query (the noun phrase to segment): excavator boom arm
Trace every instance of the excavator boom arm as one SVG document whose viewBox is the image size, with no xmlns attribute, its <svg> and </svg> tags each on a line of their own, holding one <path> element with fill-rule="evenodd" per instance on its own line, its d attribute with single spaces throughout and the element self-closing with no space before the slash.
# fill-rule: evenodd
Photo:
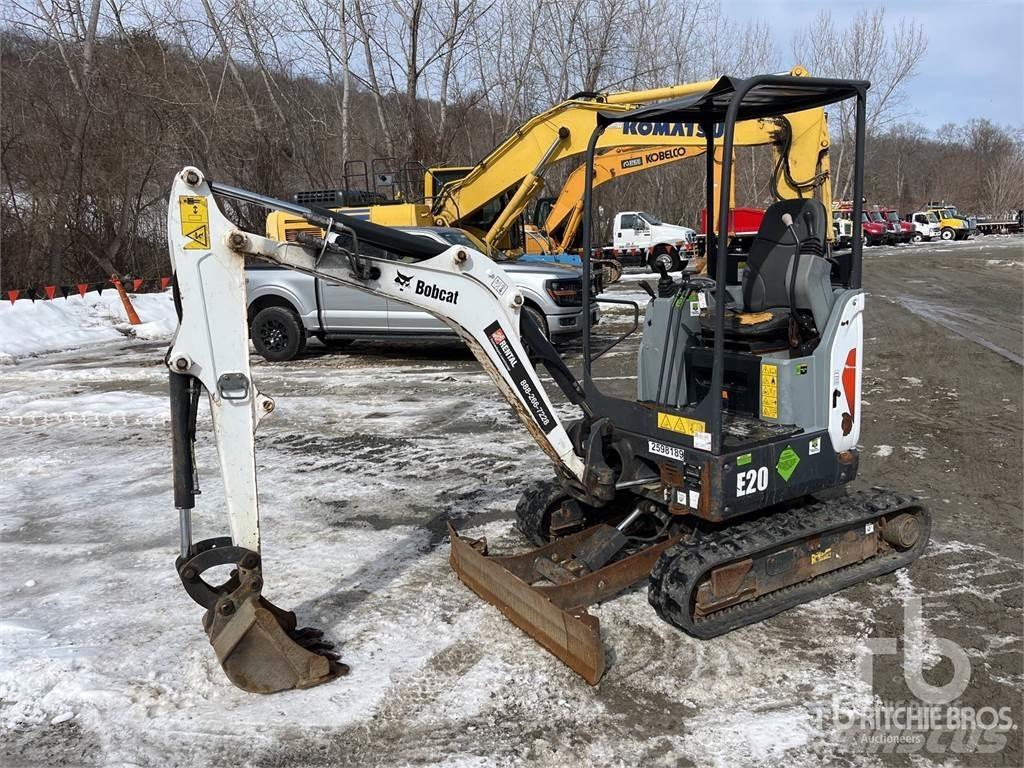
<svg viewBox="0 0 1024 768">
<path fill-rule="evenodd" d="M 185 168 L 174 180 L 168 210 L 168 240 L 180 323 L 165 360 L 170 372 L 175 501 L 181 525 L 182 545 L 177 567 L 187 593 L 208 610 L 204 625 L 228 677 L 245 690 L 267 692 L 314 685 L 341 673 L 341 667 L 308 632 L 297 631 L 294 615 L 267 602 L 261 597 L 260 522 L 256 485 L 254 432 L 261 419 L 273 411 L 275 402 L 257 389 L 250 370 L 244 259 L 253 257 L 415 306 L 443 320 L 463 339 L 566 482 L 584 485 L 584 466 L 520 342 L 522 296 L 509 276 L 484 254 L 458 246 L 446 247 L 428 240 L 327 212 L 316 212 L 208 181 L 196 168 Z M 208 396 L 223 481 L 230 537 L 192 542 L 191 515 L 196 499 L 194 438 L 198 400 L 203 390 Z M 239 230 L 218 208 L 215 193 L 296 213 L 329 234 L 317 247 L 273 240 Z M 406 248 L 407 261 L 359 256 L 359 235 L 381 247 Z M 202 572 L 224 565 L 236 568 L 228 581 L 218 586 L 203 581 Z"/>
</svg>

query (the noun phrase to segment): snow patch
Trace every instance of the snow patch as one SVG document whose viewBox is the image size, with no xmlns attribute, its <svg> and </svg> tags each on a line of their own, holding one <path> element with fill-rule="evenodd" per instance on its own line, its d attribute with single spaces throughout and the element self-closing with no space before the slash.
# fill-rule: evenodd
<svg viewBox="0 0 1024 768">
<path fill-rule="evenodd" d="M 889 457 L 893 452 L 893 447 L 889 445 L 877 445 L 873 454 L 873 455 L 877 457 L 884 458 Z"/>
<path fill-rule="evenodd" d="M 123 305 L 116 291 L 107 289 L 102 295 L 95 292 L 47 301 L 42 300 L 7 302 L 0 304 L 0 362 L 10 362 L 21 357 L 94 345 L 122 338 L 126 335 L 145 340 L 157 340 L 170 337 L 178 324 L 170 291 L 156 294 L 129 295 L 143 324 L 133 326 L 129 324 Z"/>
<path fill-rule="evenodd" d="M 904 452 L 909 454 L 915 458 L 920 459 L 925 458 L 927 452 L 925 448 L 921 446 L 909 445 L 902 446 Z"/>
</svg>

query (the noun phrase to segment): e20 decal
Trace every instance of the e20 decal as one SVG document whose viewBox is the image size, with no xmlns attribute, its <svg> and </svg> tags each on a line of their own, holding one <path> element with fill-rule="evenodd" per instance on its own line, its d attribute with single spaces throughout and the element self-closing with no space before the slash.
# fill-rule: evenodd
<svg viewBox="0 0 1024 768">
<path fill-rule="evenodd" d="M 767 467 L 761 467 L 757 469 L 751 469 L 744 471 L 739 471 L 736 476 L 737 483 L 736 496 L 740 497 L 755 493 L 764 491 L 767 489 L 769 474 Z"/>
</svg>

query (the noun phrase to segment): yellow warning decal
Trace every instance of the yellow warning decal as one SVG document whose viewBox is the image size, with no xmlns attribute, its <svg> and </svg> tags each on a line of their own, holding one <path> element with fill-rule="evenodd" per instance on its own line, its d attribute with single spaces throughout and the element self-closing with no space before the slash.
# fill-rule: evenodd
<svg viewBox="0 0 1024 768">
<path fill-rule="evenodd" d="M 814 565 L 820 562 L 830 559 L 832 555 L 832 548 L 830 547 L 817 552 L 811 553 L 811 565 Z"/>
<path fill-rule="evenodd" d="M 761 364 L 761 418 L 778 419 L 778 366 L 773 364 Z"/>
<path fill-rule="evenodd" d="M 658 412 L 658 428 L 692 436 L 696 433 L 705 431 L 705 422 L 671 414 Z"/>
<path fill-rule="evenodd" d="M 186 239 L 185 249 L 209 249 L 210 243 L 209 217 L 206 197 L 200 196 L 184 196 L 179 196 L 179 207 L 182 234 Z"/>
</svg>

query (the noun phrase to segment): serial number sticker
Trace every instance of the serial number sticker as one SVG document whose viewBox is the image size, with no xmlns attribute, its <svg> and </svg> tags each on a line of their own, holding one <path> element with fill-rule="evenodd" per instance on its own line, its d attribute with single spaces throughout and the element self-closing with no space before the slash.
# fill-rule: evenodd
<svg viewBox="0 0 1024 768">
<path fill-rule="evenodd" d="M 773 364 L 761 364 L 761 414 L 762 418 L 778 419 L 778 366 Z"/>
<path fill-rule="evenodd" d="M 184 247 L 186 250 L 209 249 L 210 245 L 209 216 L 206 197 L 200 196 L 192 196 L 180 195 L 179 200 L 179 206 L 181 233 L 187 241 Z"/>
<path fill-rule="evenodd" d="M 689 490 L 689 507 L 696 509 L 699 507 L 700 497 L 700 492 L 695 490 Z"/>
<path fill-rule="evenodd" d="M 663 456 L 681 461 L 685 460 L 685 454 L 683 449 L 653 441 L 648 441 L 648 449 L 650 453 Z"/>
<path fill-rule="evenodd" d="M 832 548 L 830 547 L 823 550 L 811 554 L 811 565 L 814 565 L 820 562 L 830 559 L 832 555 Z"/>
<path fill-rule="evenodd" d="M 658 412 L 658 428 L 692 436 L 699 432 L 705 431 L 705 422 L 671 414 Z"/>
</svg>

